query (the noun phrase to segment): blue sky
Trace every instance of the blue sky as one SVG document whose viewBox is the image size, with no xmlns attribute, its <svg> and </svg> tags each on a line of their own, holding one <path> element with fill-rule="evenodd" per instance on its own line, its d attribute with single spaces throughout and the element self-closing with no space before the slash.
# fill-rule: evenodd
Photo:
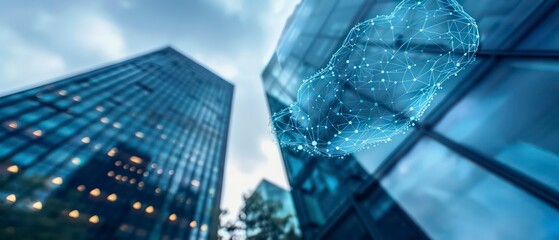
<svg viewBox="0 0 559 240">
<path fill-rule="evenodd" d="M 275 47 L 284 25 L 299 0 L 170 0 L 164 1 L 142 0 L 41 0 L 0 1 L 0 96 L 69 76 L 165 46 L 171 45 L 236 85 L 236 89 L 228 150 L 222 206 L 232 212 L 229 218 L 233 218 L 242 203 L 242 194 L 254 189 L 260 179 L 264 177 L 287 189 L 284 168 L 268 125 L 268 111 L 260 78 L 260 74 L 273 53 Z"/>
</svg>

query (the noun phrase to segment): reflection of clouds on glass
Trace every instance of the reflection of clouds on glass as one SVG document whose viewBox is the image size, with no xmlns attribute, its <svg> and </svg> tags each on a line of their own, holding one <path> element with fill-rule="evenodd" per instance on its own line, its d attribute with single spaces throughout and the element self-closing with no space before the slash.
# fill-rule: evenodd
<svg viewBox="0 0 559 240">
<path fill-rule="evenodd" d="M 463 157 L 449 150 L 439 143 L 429 139 L 423 139 L 403 158 L 389 175 L 381 181 L 381 185 L 432 239 L 455 239 L 459 240 L 476 239 L 554 239 L 557 226 L 549 223 L 555 222 L 559 216 L 559 212 L 525 192 L 511 185 L 500 178 L 492 175 Z"/>
<path fill-rule="evenodd" d="M 378 143 L 390 141 L 393 135 L 405 133 L 406 129 L 421 117 L 440 88 L 442 83 L 462 70 L 467 64 L 472 63 L 479 44 L 479 36 L 476 23 L 455 0 L 427 0 L 423 2 L 405 0 L 397 6 L 392 14 L 378 17 L 360 23 L 351 29 L 342 46 L 335 52 L 327 66 L 303 82 L 299 89 L 297 102 L 272 116 L 273 129 L 282 145 L 289 145 L 301 150 L 305 150 L 331 156 L 345 155 Z"/>
</svg>

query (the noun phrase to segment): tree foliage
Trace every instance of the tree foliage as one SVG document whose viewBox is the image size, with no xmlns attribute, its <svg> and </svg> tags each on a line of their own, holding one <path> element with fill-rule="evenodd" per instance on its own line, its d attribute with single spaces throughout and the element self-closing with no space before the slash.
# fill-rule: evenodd
<svg viewBox="0 0 559 240">
<path fill-rule="evenodd" d="M 285 215 L 280 215 L 284 205 L 279 201 L 265 200 L 260 193 L 254 192 L 250 197 L 244 196 L 245 205 L 239 215 L 239 220 L 244 223 L 246 232 L 247 239 L 252 240 L 272 240 L 295 239 L 299 239 L 292 229 L 288 229 L 290 218 L 293 216 L 291 214 Z"/>
</svg>

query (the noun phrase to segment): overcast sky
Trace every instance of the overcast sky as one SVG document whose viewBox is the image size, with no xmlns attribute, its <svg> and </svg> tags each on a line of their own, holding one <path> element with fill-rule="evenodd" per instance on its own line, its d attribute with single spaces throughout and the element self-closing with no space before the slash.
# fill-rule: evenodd
<svg viewBox="0 0 559 240">
<path fill-rule="evenodd" d="M 0 96 L 55 80 L 160 48 L 167 45 L 171 45 L 224 78 L 235 84 L 236 88 L 228 149 L 222 207 L 231 210 L 230 218 L 234 216 L 242 203 L 242 194 L 254 189 L 260 179 L 264 177 L 287 189 L 285 173 L 277 148 L 268 128 L 268 110 L 261 82 L 260 75 L 273 52 L 284 25 L 299 0 L 168 0 L 164 1 L 144 0 L 44 0 L 40 1 L 26 0 L 0 1 Z"/>
</svg>

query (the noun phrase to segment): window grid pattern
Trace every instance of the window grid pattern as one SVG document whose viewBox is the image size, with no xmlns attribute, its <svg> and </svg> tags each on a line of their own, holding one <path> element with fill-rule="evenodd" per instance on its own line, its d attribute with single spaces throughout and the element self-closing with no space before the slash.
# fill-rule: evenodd
<svg viewBox="0 0 559 240">
<path fill-rule="evenodd" d="M 558 85 L 549 81 L 557 77 L 557 40 L 542 33 L 547 29 L 551 32 L 559 10 L 556 1 L 540 1 L 474 2 L 458 1 L 480 24 L 481 46 L 477 61 L 460 78 L 448 82 L 420 123 L 408 134 L 388 144 L 357 153 L 344 159 L 347 163 L 358 162 L 362 166 L 342 168 L 336 167 L 336 160 L 307 155 L 288 148 L 282 148 L 282 154 L 303 234 L 306 239 L 325 239 L 338 233 L 346 215 L 356 214 L 363 229 L 371 238 L 392 239 L 450 238 L 464 235 L 458 229 L 467 229 L 468 225 L 441 230 L 433 219 L 420 214 L 419 203 L 410 204 L 410 194 L 426 194 L 405 188 L 412 181 L 427 181 L 426 176 L 421 176 L 421 169 L 407 169 L 416 164 L 417 148 L 428 146 L 434 152 L 446 150 L 446 158 L 458 159 L 455 164 L 462 167 L 446 168 L 442 166 L 432 169 L 433 173 L 454 172 L 454 177 L 447 176 L 448 180 L 471 192 L 483 191 L 472 185 L 485 179 L 496 189 L 510 189 L 492 197 L 511 199 L 511 206 L 492 205 L 491 199 L 481 200 L 474 195 L 460 195 L 447 186 L 433 185 L 412 185 L 420 189 L 426 188 L 464 200 L 475 199 L 486 206 L 493 206 L 500 215 L 485 217 L 490 219 L 517 214 L 531 217 L 532 224 L 525 224 L 524 235 L 506 236 L 501 227 L 490 225 L 500 221 L 489 222 L 485 226 L 473 224 L 470 232 L 482 232 L 487 228 L 491 229 L 488 233 L 507 238 L 527 238 L 554 239 L 558 234 L 549 223 L 559 220 L 559 194 L 556 177 L 545 173 L 556 171 L 557 150 L 551 144 L 557 136 L 554 131 L 545 131 L 532 127 L 520 132 L 513 141 L 521 141 L 520 136 L 538 144 L 513 144 L 494 156 L 476 135 L 485 130 L 473 120 L 476 116 L 469 115 L 469 122 L 459 115 L 487 86 L 493 92 L 503 91 L 495 87 L 497 81 L 515 84 L 509 69 L 519 69 L 516 75 L 525 74 L 533 68 L 532 77 L 523 79 L 542 79 L 535 83 L 546 87 L 530 89 L 524 86 L 524 104 L 501 107 L 518 109 L 518 114 L 536 114 L 521 109 L 544 109 L 528 103 L 539 93 L 544 94 L 543 88 L 553 89 Z M 322 1 L 305 0 L 298 6 L 283 33 L 275 53 L 262 75 L 271 113 L 277 111 L 294 102 L 297 88 L 304 79 L 326 64 L 332 52 L 322 51 L 319 59 L 312 49 L 330 49 L 325 45 L 339 46 L 350 28 L 359 22 L 391 12 L 399 1 L 378 0 L 360 1 L 331 1 L 327 4 Z M 332 184 L 346 181 L 351 178 L 358 189 L 331 188 Z M 557 120 L 552 110 L 539 121 L 543 126 Z M 445 204 L 460 206 L 479 214 L 471 205 L 456 201 Z M 555 97 L 538 100 L 545 106 L 557 102 Z M 317 208 L 322 203 L 333 201 L 329 206 L 335 209 Z M 422 164 L 426 164 L 436 156 L 425 155 Z M 477 178 L 458 178 L 459 174 L 477 176 Z M 527 159 L 510 157 L 530 153 Z M 531 160 L 543 165 L 538 167 L 527 162 Z M 509 113 L 510 119 L 513 123 L 517 117 Z M 426 144 L 434 141 L 444 147 L 438 148 L 436 144 Z M 503 140 L 497 135 L 493 139 L 498 142 Z M 483 6 L 491 6 L 491 13 Z M 471 113 L 486 114 L 480 110 Z M 546 166 L 552 170 L 544 170 L 541 166 Z M 471 125 L 470 132 L 464 129 Z M 315 179 L 326 179 L 319 183 Z M 337 25 L 346 23 L 344 28 Z M 347 9 L 347 14 L 339 14 Z M 338 171 L 323 170 L 333 168 Z M 333 27 L 332 22 L 340 23 Z M 521 204 L 514 208 L 513 203 Z"/>
<path fill-rule="evenodd" d="M 52 211 L 63 215 L 75 208 L 72 214 L 86 231 L 93 231 L 96 237 L 182 239 L 208 239 L 216 233 L 214 209 L 219 207 L 226 145 L 233 90 L 233 86 L 171 48 L 161 50 L 73 77 L 0 98 L 0 197 L 11 200 L 0 205 L 9 214 L 27 212 L 41 204 L 43 212 Z M 40 211 L 20 221 L 12 222 L 8 218 L 0 223 L 7 231 L 0 234 L 17 234 L 42 216 Z M 48 220 L 60 225 L 64 220 L 64 216 L 54 215 Z M 123 213 L 120 219 L 108 216 L 108 209 Z M 68 199 L 67 203 L 60 206 L 51 206 L 53 201 Z M 92 198 L 107 197 L 104 202 Z M 84 223 L 79 213 L 86 218 Z"/>
</svg>

